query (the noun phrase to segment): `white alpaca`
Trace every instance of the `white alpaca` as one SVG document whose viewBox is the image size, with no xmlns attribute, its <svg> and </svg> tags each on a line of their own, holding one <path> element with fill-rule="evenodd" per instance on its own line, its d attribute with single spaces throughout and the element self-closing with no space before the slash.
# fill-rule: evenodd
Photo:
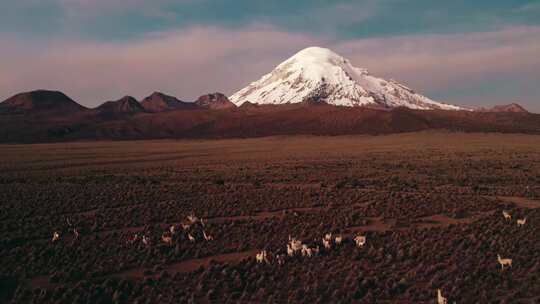
<svg viewBox="0 0 540 304">
<path fill-rule="evenodd" d="M 366 236 L 357 235 L 354 240 L 357 246 L 358 247 L 360 248 L 364 246 L 366 242 Z"/>
<path fill-rule="evenodd" d="M 312 249 L 310 248 L 306 245 L 302 245 L 302 249 L 301 253 L 303 257 L 312 257 L 313 253 L 312 254 Z"/>
<path fill-rule="evenodd" d="M 294 251 L 289 243 L 288 245 L 287 243 L 287 255 L 290 257 L 294 256 Z"/>
<path fill-rule="evenodd" d="M 302 246 L 301 252 L 302 256 L 305 256 L 306 252 L 308 248 L 308 246 L 304 244 Z"/>
<path fill-rule="evenodd" d="M 129 236 L 128 243 L 131 244 L 135 243 L 138 239 L 138 237 L 139 237 L 137 233 L 136 234 L 130 237 Z"/>
<path fill-rule="evenodd" d="M 503 217 L 507 220 L 511 220 L 511 218 L 512 218 L 510 213 L 506 211 L 502 211 Z"/>
<path fill-rule="evenodd" d="M 519 227 L 523 226 L 526 222 L 526 218 L 522 218 L 524 219 L 518 219 L 517 222 L 517 226 Z"/>
<path fill-rule="evenodd" d="M 256 254 L 256 259 L 257 263 L 264 263 L 264 262 L 268 263 L 267 254 L 266 250 L 264 250 L 259 253 Z"/>
<path fill-rule="evenodd" d="M 210 235 L 207 235 L 203 229 L 203 236 L 206 241 L 214 240 L 212 239 L 214 238 Z"/>
<path fill-rule="evenodd" d="M 276 259 L 279 266 L 280 264 L 280 266 L 285 264 L 285 256 L 282 254 L 278 254 L 276 257 Z"/>
<path fill-rule="evenodd" d="M 324 239 L 328 241 L 331 241 L 332 239 L 332 233 L 327 233 L 326 235 L 325 233 Z"/>
<path fill-rule="evenodd" d="M 142 237 L 142 243 L 147 246 L 150 244 L 150 239 L 144 235 Z"/>
<path fill-rule="evenodd" d="M 447 304 L 448 302 L 446 298 L 442 296 L 441 290 L 439 288 L 437 291 L 438 295 L 437 293 L 437 303 L 440 304 Z"/>
<path fill-rule="evenodd" d="M 53 242 L 55 242 L 59 240 L 60 239 L 60 235 L 59 233 L 55 231 L 53 234 L 52 241 Z"/>
<path fill-rule="evenodd" d="M 173 241 L 172 237 L 164 234 L 163 233 L 162 238 L 161 236 L 163 242 L 169 245 L 173 244 L 172 243 L 172 239 Z"/>
<path fill-rule="evenodd" d="M 331 249 L 331 245 L 330 241 L 325 238 L 322 239 L 322 240 L 324 248 L 328 250 Z"/>
<path fill-rule="evenodd" d="M 302 242 L 293 238 L 290 243 L 291 245 L 292 250 L 295 252 L 300 251 L 302 248 Z"/>
<path fill-rule="evenodd" d="M 340 235 L 339 235 L 335 237 L 335 243 L 336 245 L 340 245 L 342 243 L 343 237 Z"/>
<path fill-rule="evenodd" d="M 498 253 L 497 257 L 499 262 L 501 266 L 501 270 L 504 270 L 504 266 L 507 266 L 512 267 L 512 259 L 507 259 L 509 258 L 502 259 L 500 255 Z"/>
<path fill-rule="evenodd" d="M 195 242 L 196 240 L 189 232 L 188 234 L 188 238 L 190 242 Z"/>
</svg>

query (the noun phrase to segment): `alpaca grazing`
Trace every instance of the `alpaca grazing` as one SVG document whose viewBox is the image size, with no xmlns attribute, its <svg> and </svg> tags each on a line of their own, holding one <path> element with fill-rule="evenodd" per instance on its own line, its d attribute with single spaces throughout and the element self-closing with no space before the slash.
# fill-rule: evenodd
<svg viewBox="0 0 540 304">
<path fill-rule="evenodd" d="M 524 219 L 518 219 L 517 222 L 517 226 L 520 227 L 524 225 L 525 225 L 526 221 L 526 218 L 522 218 Z"/>
<path fill-rule="evenodd" d="M 326 235 L 325 233 L 324 239 L 328 241 L 331 241 L 332 239 L 332 233 L 327 233 Z"/>
<path fill-rule="evenodd" d="M 324 248 L 328 250 L 332 249 L 331 248 L 331 244 L 330 241 L 325 238 L 322 239 L 322 240 Z"/>
<path fill-rule="evenodd" d="M 267 254 L 266 250 L 264 250 L 259 253 L 256 254 L 256 259 L 257 263 L 268 263 Z"/>
<path fill-rule="evenodd" d="M 302 248 L 301 253 L 303 257 L 312 257 L 313 253 L 311 248 L 310 248 L 306 245 L 302 245 Z"/>
<path fill-rule="evenodd" d="M 290 246 L 294 252 L 300 251 L 302 248 L 302 242 L 294 238 L 290 239 Z"/>
<path fill-rule="evenodd" d="M 502 211 L 502 212 L 504 219 L 508 220 L 512 220 L 510 219 L 512 218 L 510 213 L 506 211 Z"/>
<path fill-rule="evenodd" d="M 290 257 L 294 256 L 296 252 L 301 251 L 303 247 L 302 242 L 296 239 L 297 238 L 292 238 L 289 234 L 289 243 L 285 246 L 287 246 L 287 255 Z"/>
<path fill-rule="evenodd" d="M 438 289 L 437 292 L 437 303 L 440 304 L 447 304 L 448 302 L 446 298 L 442 296 L 442 293 L 440 289 Z"/>
<path fill-rule="evenodd" d="M 59 233 L 55 231 L 53 234 L 52 241 L 53 242 L 55 242 L 59 240 L 60 239 L 60 235 Z"/>
<path fill-rule="evenodd" d="M 150 243 L 150 239 L 144 235 L 142 237 L 142 243 L 146 246 L 148 246 Z"/>
<path fill-rule="evenodd" d="M 206 241 L 210 241 L 214 239 L 213 238 L 211 235 L 207 235 L 203 229 L 203 236 Z"/>
<path fill-rule="evenodd" d="M 364 246 L 366 242 L 366 236 L 357 235 L 354 240 L 357 246 L 358 247 L 360 248 Z"/>
<path fill-rule="evenodd" d="M 504 270 L 504 266 L 507 266 L 512 267 L 512 259 L 504 258 L 503 260 L 499 254 L 497 256 L 499 262 L 501 266 L 501 270 Z"/>
<path fill-rule="evenodd" d="M 168 235 L 164 233 L 164 234 L 161 235 L 161 239 L 163 242 L 164 243 L 168 245 L 172 245 L 172 236 L 170 235 Z"/>
<path fill-rule="evenodd" d="M 287 243 L 287 255 L 290 257 L 294 256 L 294 251 L 289 243 L 288 245 Z"/>
<path fill-rule="evenodd" d="M 136 232 L 133 236 L 129 237 L 127 243 L 132 244 L 136 242 L 138 240 L 139 236 Z"/>
</svg>

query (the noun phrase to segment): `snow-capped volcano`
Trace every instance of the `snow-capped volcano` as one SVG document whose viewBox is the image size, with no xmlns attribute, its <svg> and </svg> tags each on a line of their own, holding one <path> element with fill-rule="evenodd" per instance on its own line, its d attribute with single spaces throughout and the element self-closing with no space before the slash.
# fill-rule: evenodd
<svg viewBox="0 0 540 304">
<path fill-rule="evenodd" d="M 438 102 L 416 93 L 411 89 L 392 80 L 389 81 L 370 75 L 366 69 L 356 68 L 346 59 L 328 49 L 317 47 L 309 47 L 299 52 L 279 65 L 270 73 L 231 96 L 230 100 L 238 106 L 248 101 L 257 104 L 275 104 L 298 103 L 311 99 L 320 100 L 332 105 L 343 106 L 359 106 L 406 107 L 414 109 L 430 110 L 434 109 L 453 110 L 466 110 L 461 107 Z"/>
</svg>

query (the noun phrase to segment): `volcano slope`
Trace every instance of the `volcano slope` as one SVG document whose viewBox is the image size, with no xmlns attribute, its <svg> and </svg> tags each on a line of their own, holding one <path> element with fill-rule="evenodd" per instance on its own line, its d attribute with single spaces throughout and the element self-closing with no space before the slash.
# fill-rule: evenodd
<svg viewBox="0 0 540 304">
<path fill-rule="evenodd" d="M 253 302 L 434 303 L 439 288 L 450 303 L 537 303 L 540 299 L 539 269 L 540 265 L 540 137 L 533 135 L 422 132 L 380 136 L 286 137 L 215 140 L 88 142 L 24 145 L 1 145 L 0 150 L 0 302 L 27 303 L 104 303 Z M 285 252 L 289 234 L 312 246 L 319 245 L 324 234 L 330 232 L 345 236 L 344 243 L 310 258 L 296 255 L 280 266 L 272 256 Z M 189 242 L 187 232 L 179 226 L 191 213 L 205 220 L 205 225 L 193 224 L 189 231 L 195 242 Z M 265 248 L 270 256 L 270 264 L 256 264 L 255 254 Z M 364 248 L 356 248 L 350 238 L 357 234 L 364 234 L 368 240 Z M 173 224 L 178 227 L 170 245 L 160 238 Z M 512 266 L 501 270 L 496 254 L 513 260 Z M 518 227 L 515 219 L 527 218 L 525 226 Z M 512 220 L 504 220 L 502 210 L 511 213 Z M 51 241 L 54 230 L 60 234 L 59 241 Z M 204 241 L 202 230 L 214 240 Z M 142 234 L 149 241 L 143 245 Z"/>
</svg>

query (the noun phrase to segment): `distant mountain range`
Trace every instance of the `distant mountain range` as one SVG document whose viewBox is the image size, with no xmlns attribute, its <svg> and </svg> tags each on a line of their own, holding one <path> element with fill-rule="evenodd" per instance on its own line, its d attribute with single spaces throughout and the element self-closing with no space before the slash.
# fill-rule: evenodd
<svg viewBox="0 0 540 304">
<path fill-rule="evenodd" d="M 115 101 L 108 101 L 93 109 L 82 106 L 61 92 L 41 90 L 18 94 L 0 103 L 0 142 L 40 142 L 72 140 L 174 138 L 206 138 L 245 137 L 298 134 L 328 135 L 351 134 L 380 134 L 437 129 L 471 132 L 495 132 L 540 133 L 540 115 L 528 112 L 516 103 L 488 108 L 471 109 L 434 101 L 393 80 L 388 81 L 371 75 L 364 69 L 356 68 L 346 59 L 327 49 L 312 47 L 301 51 L 278 66 L 270 73 L 230 97 L 217 93 L 204 95 L 192 102 L 183 101 L 173 96 L 155 92 L 140 102 L 129 95 Z"/>
<path fill-rule="evenodd" d="M 525 108 L 520 105 L 516 103 L 510 103 L 512 104 L 505 105 L 501 105 L 495 106 L 491 108 L 480 108 L 476 109 L 476 111 L 485 112 L 502 112 L 523 113 L 528 113 L 528 112 Z"/>
<path fill-rule="evenodd" d="M 201 96 L 194 102 L 186 102 L 161 93 L 154 93 L 139 103 L 135 98 L 127 96 L 115 101 L 106 102 L 96 108 L 90 109 L 83 107 L 61 92 L 42 90 L 18 94 L 0 103 L 0 142 L 39 142 L 111 139 L 116 140 L 166 138 L 217 138 L 304 134 L 321 135 L 362 134 L 381 134 L 438 129 L 471 132 L 503 132 L 540 134 L 540 115 L 527 112 L 516 104 L 475 111 L 465 110 L 417 110 L 404 107 L 391 108 L 334 106 L 314 99 L 307 99 L 300 103 L 274 104 L 258 104 L 245 101 L 238 107 L 223 94 L 215 93 Z"/>
</svg>

